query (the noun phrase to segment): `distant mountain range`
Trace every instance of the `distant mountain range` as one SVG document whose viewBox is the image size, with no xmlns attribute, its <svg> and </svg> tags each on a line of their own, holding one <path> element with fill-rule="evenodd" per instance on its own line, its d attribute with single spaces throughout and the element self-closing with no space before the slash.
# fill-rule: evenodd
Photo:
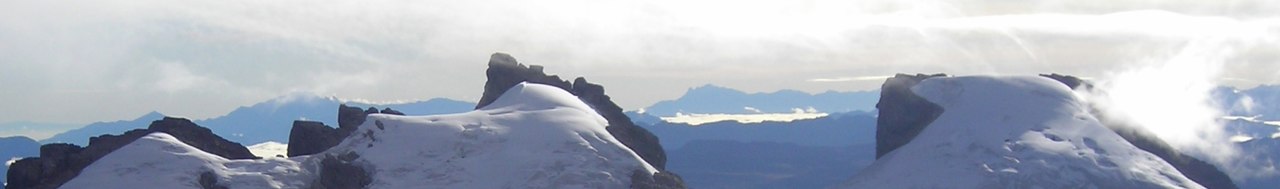
<svg viewBox="0 0 1280 189">
<path fill-rule="evenodd" d="M 1218 165 L 1221 167 L 1229 166 L 1234 167 L 1269 167 L 1274 170 L 1275 165 L 1280 165 L 1280 128 L 1280 122 L 1267 122 L 1251 119 L 1226 119 L 1227 132 L 1235 134 L 1236 138 L 1236 144 L 1243 154 L 1239 157 L 1246 157 L 1236 161 L 1236 165 Z M 1242 188 L 1272 188 L 1276 186 L 1280 186 L 1280 173 L 1275 172 L 1265 173 L 1253 173 L 1253 174 L 1228 171 L 1230 173 L 1237 173 L 1232 175 L 1238 185 Z"/>
<path fill-rule="evenodd" d="M 440 98 L 416 102 L 380 105 L 376 105 L 354 102 L 345 102 L 337 98 L 323 97 L 311 95 L 291 95 L 236 109 L 226 115 L 204 120 L 196 120 L 197 123 L 208 127 L 216 133 L 230 140 L 246 144 L 256 144 L 268 141 L 287 142 L 290 129 L 294 120 L 310 120 L 323 122 L 331 126 L 336 126 L 337 116 L 337 107 L 344 103 L 351 106 L 366 107 L 391 108 L 412 115 L 428 115 L 454 113 L 470 111 L 474 107 L 474 103 Z M 90 137 L 106 134 L 115 134 L 134 129 L 144 128 L 151 122 L 167 116 L 157 112 L 152 112 L 133 120 L 95 123 L 55 135 L 49 139 L 41 140 L 41 143 L 52 143 L 59 142 L 86 145 Z"/>
<path fill-rule="evenodd" d="M 643 109 L 642 113 L 662 117 L 673 116 L 677 113 L 692 114 L 712 114 L 717 113 L 728 114 L 751 113 L 789 113 L 798 108 L 803 109 L 812 108 L 820 112 L 829 112 L 874 111 L 875 104 L 880 95 L 878 91 L 837 92 L 833 91 L 815 94 L 792 90 L 785 90 L 769 93 L 746 93 L 738 90 L 712 85 L 706 85 L 690 89 L 678 99 L 661 101 Z"/>
<path fill-rule="evenodd" d="M 1280 86 L 1274 85 L 1263 85 L 1248 89 L 1240 89 L 1229 87 L 1220 87 L 1213 91 L 1212 96 L 1216 99 L 1216 103 L 1229 115 L 1246 117 L 1259 116 L 1255 119 L 1276 121 L 1280 119 Z"/>
<path fill-rule="evenodd" d="M 48 138 L 56 134 L 69 130 L 85 126 L 83 123 L 45 123 L 39 122 L 20 121 L 14 122 L 0 123 L 0 133 L 4 133 L 4 135 L 0 135 L 0 137 L 17 136 L 23 136 L 38 140 Z"/>
<path fill-rule="evenodd" d="M 728 121 L 710 123 L 696 126 L 658 121 L 641 125 L 660 137 L 663 146 L 668 146 L 669 162 L 668 169 L 679 172 L 691 188 L 823 188 L 835 185 L 852 176 L 875 160 L 874 152 L 875 132 L 875 113 L 857 112 L 834 113 L 822 118 L 786 122 L 743 123 Z M 634 114 L 632 119 L 643 120 L 657 119 L 645 114 Z"/>
</svg>

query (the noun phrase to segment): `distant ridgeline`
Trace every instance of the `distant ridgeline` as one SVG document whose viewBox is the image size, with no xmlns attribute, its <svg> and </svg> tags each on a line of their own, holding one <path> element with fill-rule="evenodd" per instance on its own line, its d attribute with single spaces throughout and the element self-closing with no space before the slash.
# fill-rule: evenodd
<svg viewBox="0 0 1280 189">
<path fill-rule="evenodd" d="M 90 137 L 86 146 L 61 143 L 47 144 L 40 148 L 40 156 L 18 160 L 8 172 L 10 180 L 6 188 L 104 187 L 109 188 L 252 188 L 270 186 L 293 188 L 403 188 L 407 187 L 474 188 L 540 187 L 551 188 L 685 188 L 681 178 L 665 168 L 666 156 L 658 138 L 643 128 L 634 125 L 604 93 L 603 87 L 578 78 L 572 83 L 542 73 L 541 66 L 524 66 L 505 54 L 497 53 L 490 59 L 484 95 L 472 111 L 472 104 L 453 101 L 442 101 L 437 106 L 397 105 L 382 109 L 350 107 L 329 99 L 263 103 L 238 109 L 227 116 L 201 121 L 167 117 L 156 113 L 140 118 L 163 117 L 143 129 L 134 129 L 122 134 Z M 230 139 L 257 142 L 283 138 L 275 128 L 286 128 L 289 158 L 262 158 L 253 155 L 245 146 Z M 206 128 L 196 124 L 241 124 L 254 119 L 264 123 Z M 400 116 L 411 111 L 432 114 L 463 112 L 456 114 L 425 116 Z M 272 120 L 304 116 L 308 120 L 292 120 L 277 126 Z M 336 120 L 337 129 L 313 119 L 325 117 Z M 406 170 L 422 175 L 406 177 L 388 172 Z M 145 122 L 140 120 L 98 124 L 103 125 Z M 92 129 L 120 129 L 115 126 L 96 126 Z M 465 105 L 467 110 L 453 110 L 458 105 Z M 430 164 L 416 165 L 403 162 L 422 162 Z M 230 133 L 224 139 L 219 133 Z"/>
<path fill-rule="evenodd" d="M 322 97 L 311 95 L 295 94 L 236 109 L 226 115 L 204 120 L 193 120 L 197 123 L 208 127 L 218 134 L 230 140 L 246 144 L 256 144 L 268 141 L 286 142 L 290 127 L 295 120 L 309 120 L 322 122 L 328 125 L 337 125 L 338 113 L 332 110 L 342 104 L 367 107 L 379 106 L 398 110 L 407 114 L 416 115 L 429 115 L 466 112 L 472 108 L 474 103 L 439 98 L 430 100 L 406 103 L 379 105 L 373 105 L 343 101 L 335 98 Z M 88 138 L 104 134 L 119 133 L 130 130 L 142 128 L 152 121 L 161 119 L 166 116 L 157 112 L 152 112 L 136 119 L 128 121 L 100 122 L 91 124 L 84 127 L 57 134 L 50 138 L 41 140 L 41 143 L 50 143 L 61 142 L 87 146 Z"/>
<path fill-rule="evenodd" d="M 874 111 L 874 105 L 879 95 L 879 91 L 838 92 L 832 91 L 814 94 L 791 90 L 785 90 L 769 93 L 749 93 L 713 85 L 705 85 L 690 89 L 678 99 L 661 101 L 643 109 L 642 113 L 662 117 L 674 116 L 678 113 L 691 114 L 730 114 L 753 113 L 791 113 L 795 109 L 811 109 L 828 113 L 862 111 Z"/>
</svg>

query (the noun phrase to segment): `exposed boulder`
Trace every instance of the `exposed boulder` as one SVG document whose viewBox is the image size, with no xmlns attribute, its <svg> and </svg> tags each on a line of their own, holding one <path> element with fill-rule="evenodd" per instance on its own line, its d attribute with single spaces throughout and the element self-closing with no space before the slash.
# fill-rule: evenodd
<svg viewBox="0 0 1280 189">
<path fill-rule="evenodd" d="M 1101 123 L 1138 148 L 1153 154 L 1169 163 L 1180 172 L 1190 179 L 1210 189 L 1233 189 L 1238 188 L 1227 175 L 1215 166 L 1206 162 L 1179 152 L 1171 146 L 1149 131 L 1140 129 L 1141 127 L 1131 125 L 1122 120 L 1112 119 L 1106 116 L 1091 105 L 1091 111 Z M 1075 90 L 1082 90 L 1094 92 L 1106 92 L 1096 88 L 1093 84 L 1077 77 L 1052 73 L 1039 75 L 1056 80 Z"/>
<path fill-rule="evenodd" d="M 909 142 L 945 111 L 938 105 L 930 102 L 912 92 L 911 88 L 925 79 L 936 77 L 946 77 L 947 75 L 938 73 L 930 75 L 922 74 L 911 75 L 905 74 L 898 74 L 886 80 L 882 86 L 880 99 L 876 106 L 879 111 L 876 130 L 876 159 Z"/>
<path fill-rule="evenodd" d="M 83 169 L 102 157 L 134 141 L 151 133 L 158 132 L 168 133 L 182 142 L 206 152 L 230 159 L 259 159 L 245 147 L 238 143 L 232 142 L 216 135 L 207 128 L 199 126 L 187 119 L 181 118 L 166 117 L 166 118 L 152 122 L 147 129 L 135 129 L 119 135 L 104 135 L 90 138 L 89 145 L 83 148 L 77 145 L 60 143 L 42 145 L 40 151 L 40 157 L 23 159 L 15 163 L 9 170 L 9 184 L 6 188 L 56 188 L 79 174 Z"/>
<path fill-rule="evenodd" d="M 289 138 L 289 144 L 286 155 L 290 157 L 305 155 L 309 155 L 321 152 L 339 143 L 346 136 L 339 136 L 338 130 L 329 126 L 323 124 L 323 122 L 298 120 L 293 123 Z"/>
</svg>

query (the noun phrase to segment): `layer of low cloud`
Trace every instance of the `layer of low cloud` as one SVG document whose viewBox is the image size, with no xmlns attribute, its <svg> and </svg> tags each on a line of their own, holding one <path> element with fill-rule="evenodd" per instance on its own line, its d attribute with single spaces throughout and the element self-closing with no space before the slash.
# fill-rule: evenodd
<svg viewBox="0 0 1280 189">
<path fill-rule="evenodd" d="M 794 108 L 792 113 L 762 113 L 757 110 L 752 111 L 754 108 L 747 107 L 747 111 L 752 113 L 736 114 L 694 114 L 676 113 L 676 115 L 671 117 L 660 117 L 661 120 L 672 123 L 678 123 L 692 125 L 699 125 L 711 123 L 730 121 L 741 123 L 783 122 L 790 122 L 800 120 L 804 120 L 815 119 L 828 116 L 829 114 L 817 111 L 811 107 L 806 109 Z"/>
<path fill-rule="evenodd" d="M 382 101 L 422 99 L 440 97 L 474 101 L 482 89 L 484 64 L 491 52 L 509 52 L 525 63 L 547 65 L 548 72 L 571 76 L 584 76 L 607 87 L 612 98 L 629 109 L 676 97 L 687 88 L 712 83 L 753 92 L 793 89 L 812 92 L 878 88 L 879 82 L 835 82 L 901 73 L 1004 74 L 1030 74 L 1052 72 L 1094 77 L 1135 65 L 1150 57 L 1177 53 L 1193 42 L 1212 37 L 1233 51 L 1223 54 L 1222 83 L 1241 87 L 1280 82 L 1280 41 L 1280 18 L 1273 14 L 1280 6 L 1273 1 L 1036 1 L 1016 2 L 989 0 L 935 1 L 738 1 L 716 0 L 675 1 L 565 0 L 541 1 L 301 1 L 205 1 L 114 0 L 96 1 L 0 1 L 0 85 L 0 98 L 8 101 L 0 110 L 0 122 L 19 120 L 65 122 L 82 122 L 129 119 L 153 110 L 200 119 L 224 114 L 232 109 L 282 95 L 301 92 Z"/>
</svg>

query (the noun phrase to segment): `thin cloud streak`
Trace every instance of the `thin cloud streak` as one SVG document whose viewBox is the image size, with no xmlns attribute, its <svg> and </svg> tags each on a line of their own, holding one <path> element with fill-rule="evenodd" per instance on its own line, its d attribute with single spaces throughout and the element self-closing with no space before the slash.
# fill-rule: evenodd
<svg viewBox="0 0 1280 189">
<path fill-rule="evenodd" d="M 817 78 L 806 80 L 812 82 L 839 82 L 862 81 L 882 81 L 887 79 L 893 76 L 869 76 L 847 77 L 825 78 Z"/>
</svg>

